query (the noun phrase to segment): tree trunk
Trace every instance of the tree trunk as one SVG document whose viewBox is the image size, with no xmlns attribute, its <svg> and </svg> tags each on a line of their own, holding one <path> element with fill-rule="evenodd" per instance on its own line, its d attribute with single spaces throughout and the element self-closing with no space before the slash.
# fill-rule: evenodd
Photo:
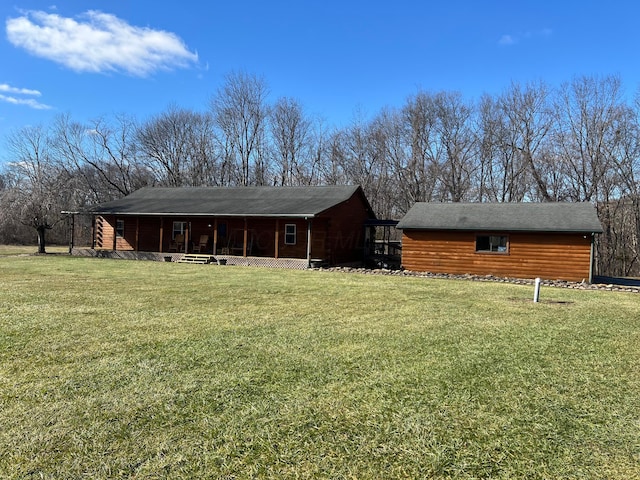
<svg viewBox="0 0 640 480">
<path fill-rule="evenodd" d="M 38 225 L 40 226 L 36 227 L 37 232 L 38 246 L 38 253 L 40 254 L 44 254 L 46 253 L 45 244 L 45 238 L 46 226 L 42 225 Z"/>
</svg>

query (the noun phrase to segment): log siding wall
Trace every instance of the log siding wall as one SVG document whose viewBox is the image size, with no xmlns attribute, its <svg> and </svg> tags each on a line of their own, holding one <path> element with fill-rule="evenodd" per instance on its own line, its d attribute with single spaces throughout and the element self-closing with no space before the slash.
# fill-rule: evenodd
<svg viewBox="0 0 640 480">
<path fill-rule="evenodd" d="M 135 218 L 122 218 L 124 221 L 124 237 L 116 236 L 116 216 L 98 216 L 96 219 L 96 231 L 100 233 L 96 234 L 95 245 L 96 249 L 121 250 L 134 250 L 135 241 L 136 223 Z"/>
<path fill-rule="evenodd" d="M 364 244 L 365 222 L 372 217 L 367 208 L 366 199 L 361 195 L 356 194 L 348 200 L 324 212 L 321 218 L 325 219 L 325 234 L 324 243 L 326 251 L 324 255 L 312 253 L 312 255 L 328 260 L 330 264 L 344 264 L 352 262 L 359 262 L 364 260 Z M 319 235 L 322 230 L 316 232 L 314 228 L 314 235 Z M 314 219 L 314 226 L 319 221 Z"/>
<path fill-rule="evenodd" d="M 402 241 L 402 265 L 407 270 L 439 273 L 489 275 L 522 278 L 541 278 L 553 280 L 582 281 L 590 281 L 591 243 L 591 234 L 528 233 L 437 231 L 404 230 Z M 509 247 L 507 253 L 475 252 L 476 235 L 489 235 L 508 235 Z"/>
</svg>

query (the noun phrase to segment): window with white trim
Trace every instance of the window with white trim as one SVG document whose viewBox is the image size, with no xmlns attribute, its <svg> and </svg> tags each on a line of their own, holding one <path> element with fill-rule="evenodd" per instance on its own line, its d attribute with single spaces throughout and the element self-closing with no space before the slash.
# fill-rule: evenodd
<svg viewBox="0 0 640 480">
<path fill-rule="evenodd" d="M 296 243 L 296 239 L 297 233 L 295 224 L 285 224 L 285 237 L 284 241 L 285 245 L 295 245 Z"/>
<path fill-rule="evenodd" d="M 185 232 L 187 223 L 185 222 L 174 221 L 173 224 L 172 237 L 171 237 L 174 241 L 177 235 L 181 235 L 184 237 Z"/>
</svg>

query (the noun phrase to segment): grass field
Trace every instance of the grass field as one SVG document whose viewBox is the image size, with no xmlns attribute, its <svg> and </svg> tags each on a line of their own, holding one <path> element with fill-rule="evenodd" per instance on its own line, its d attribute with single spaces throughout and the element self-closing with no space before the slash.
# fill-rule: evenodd
<svg viewBox="0 0 640 480">
<path fill-rule="evenodd" d="M 640 297 L 635 294 L 543 288 L 541 304 L 533 304 L 531 286 L 323 272 L 88 259 L 63 256 L 0 256 L 0 478 L 330 478 L 334 479 L 401 478 L 589 478 L 640 479 Z"/>
<path fill-rule="evenodd" d="M 0 256 L 27 255 L 36 254 L 38 250 L 38 246 L 20 245 L 0 245 Z M 68 246 L 52 245 L 47 245 L 45 249 L 47 253 L 65 253 L 69 250 Z"/>
</svg>

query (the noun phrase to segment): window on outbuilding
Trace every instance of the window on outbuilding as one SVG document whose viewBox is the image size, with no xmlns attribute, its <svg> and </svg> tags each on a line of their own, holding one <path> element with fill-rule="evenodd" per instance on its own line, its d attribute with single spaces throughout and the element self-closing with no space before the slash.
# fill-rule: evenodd
<svg viewBox="0 0 640 480">
<path fill-rule="evenodd" d="M 508 253 L 508 236 L 504 235 L 476 235 L 476 252 L 485 253 L 483 252 L 504 253 Z"/>
<path fill-rule="evenodd" d="M 296 243 L 296 225 L 294 224 L 285 224 L 285 245 L 295 245 Z"/>
</svg>

